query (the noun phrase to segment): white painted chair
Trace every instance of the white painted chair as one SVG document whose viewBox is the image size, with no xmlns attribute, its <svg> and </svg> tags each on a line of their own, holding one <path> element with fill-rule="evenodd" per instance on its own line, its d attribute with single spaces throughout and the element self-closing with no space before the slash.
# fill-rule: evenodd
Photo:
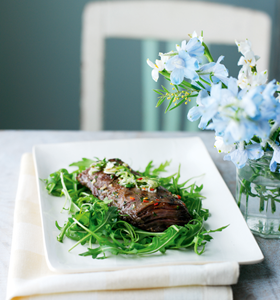
<svg viewBox="0 0 280 300">
<path fill-rule="evenodd" d="M 207 43 L 233 45 L 235 40 L 243 40 L 249 37 L 255 51 L 261 58 L 258 64 L 258 70 L 268 69 L 269 62 L 271 21 L 268 15 L 259 11 L 237 7 L 206 2 L 184 1 L 115 1 L 111 2 L 93 2 L 88 4 L 84 10 L 82 40 L 82 66 L 81 75 L 82 79 L 81 92 L 81 129 L 94 131 L 103 130 L 103 104 L 105 39 L 110 37 L 119 38 L 130 38 L 160 40 L 184 40 L 188 33 L 204 31 L 204 35 L 207 39 Z M 147 112 L 154 113 L 151 111 L 156 110 L 151 100 L 145 101 L 145 90 L 144 93 L 143 106 L 144 118 L 151 119 Z"/>
</svg>

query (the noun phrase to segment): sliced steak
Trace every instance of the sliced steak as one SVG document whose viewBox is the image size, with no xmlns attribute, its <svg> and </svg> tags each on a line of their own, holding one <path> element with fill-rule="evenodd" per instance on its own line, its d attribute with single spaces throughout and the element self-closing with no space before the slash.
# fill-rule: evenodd
<svg viewBox="0 0 280 300">
<path fill-rule="evenodd" d="M 104 173 L 102 170 L 91 174 L 90 167 L 77 176 L 77 180 L 83 185 L 88 187 L 94 196 L 98 197 L 101 201 L 106 198 L 114 200 L 109 205 L 117 207 L 122 219 L 139 228 L 148 231 L 155 232 L 159 232 L 163 231 L 172 225 L 182 225 L 186 224 L 192 219 L 183 201 L 174 196 L 166 189 L 160 186 L 156 190 L 155 192 L 144 191 L 136 187 L 128 188 L 119 184 L 119 179 L 117 176 Z M 110 159 L 109 161 L 123 164 L 122 160 Z M 131 170 L 132 174 L 137 174 L 135 171 Z"/>
</svg>

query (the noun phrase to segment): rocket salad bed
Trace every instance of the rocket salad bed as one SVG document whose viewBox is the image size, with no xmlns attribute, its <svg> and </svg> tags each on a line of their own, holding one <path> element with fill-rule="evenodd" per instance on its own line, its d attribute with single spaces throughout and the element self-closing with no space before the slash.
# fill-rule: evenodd
<svg viewBox="0 0 280 300">
<path fill-rule="evenodd" d="M 77 242 L 68 250 L 70 251 L 80 244 L 87 244 L 89 250 L 79 255 L 102 259 L 107 258 L 108 253 L 115 255 L 121 254 L 140 255 L 147 255 L 158 252 L 164 253 L 168 249 L 175 249 L 192 248 L 198 256 L 205 251 L 205 246 L 212 238 L 209 233 L 223 230 L 227 226 L 214 230 L 205 230 L 204 223 L 209 216 L 209 211 L 202 208 L 202 200 L 204 197 L 200 193 L 203 187 L 195 184 L 189 184 L 191 179 L 179 184 L 180 172 L 180 166 L 176 174 L 166 177 L 159 177 L 160 172 L 165 172 L 166 167 L 171 163 L 167 162 L 154 169 L 151 160 L 143 172 L 138 172 L 142 178 L 156 182 L 161 186 L 167 189 L 184 202 L 192 218 L 190 222 L 184 226 L 172 225 L 163 232 L 150 232 L 140 229 L 121 219 L 122 215 L 118 212 L 117 207 L 109 205 L 114 200 L 106 198 L 101 200 L 94 196 L 88 188 L 81 185 L 77 180 L 77 175 L 91 166 L 96 165 L 96 161 L 83 158 L 83 160 L 69 165 L 78 167 L 78 169 L 70 173 L 65 169 L 61 169 L 49 175 L 48 179 L 44 180 L 49 194 L 60 197 L 65 196 L 64 210 L 68 210 L 71 215 L 62 227 L 56 221 L 56 225 L 60 232 L 56 239 L 62 243 L 65 236 Z"/>
</svg>

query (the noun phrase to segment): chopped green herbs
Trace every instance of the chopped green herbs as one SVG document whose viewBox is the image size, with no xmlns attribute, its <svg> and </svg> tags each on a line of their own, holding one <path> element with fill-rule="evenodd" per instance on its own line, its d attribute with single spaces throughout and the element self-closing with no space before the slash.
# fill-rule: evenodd
<svg viewBox="0 0 280 300">
<path fill-rule="evenodd" d="M 202 208 L 202 199 L 204 198 L 200 193 L 204 186 L 198 186 L 194 183 L 187 186 L 186 185 L 191 179 L 179 184 L 180 172 L 180 167 L 176 174 L 166 177 L 159 177 L 159 173 L 165 172 L 166 167 L 170 165 L 170 162 L 166 162 L 157 168 L 153 168 L 152 161 L 146 167 L 144 172 L 139 172 L 142 177 L 138 177 L 140 182 L 145 176 L 145 180 L 150 180 L 155 181 L 175 195 L 184 202 L 189 212 L 194 219 L 184 226 L 173 225 L 163 232 L 148 232 L 137 228 L 120 218 L 127 215 L 120 215 L 115 206 L 108 206 L 113 200 L 106 198 L 102 201 L 92 195 L 89 189 L 81 185 L 76 179 L 77 174 L 88 168 L 94 164 L 94 168 L 105 168 L 107 164 L 106 159 L 98 160 L 98 164 L 90 159 L 83 158 L 81 161 L 72 164 L 69 166 L 77 166 L 78 170 L 70 173 L 65 169 L 61 169 L 49 175 L 48 179 L 44 180 L 49 194 L 60 197 L 65 195 L 65 201 L 63 209 L 68 210 L 71 215 L 62 227 L 56 222 L 56 226 L 60 232 L 56 239 L 60 242 L 63 242 L 64 236 L 77 242 L 68 250 L 70 251 L 80 244 L 88 244 L 88 251 L 79 255 L 86 256 L 90 255 L 93 258 L 107 258 L 108 252 L 112 255 L 122 254 L 133 255 L 149 255 L 159 251 L 162 253 L 169 249 L 181 249 L 191 247 L 199 255 L 204 252 L 206 243 L 212 239 L 209 233 L 222 230 L 228 226 L 213 230 L 206 230 L 204 227 L 204 221 L 209 217 L 209 211 Z M 141 202 L 150 202 L 145 198 L 141 198 Z M 155 212 L 153 216 L 158 216 Z"/>
<path fill-rule="evenodd" d="M 156 191 L 156 189 L 159 185 L 156 174 L 165 170 L 165 167 L 169 165 L 169 162 L 160 165 L 159 168 L 153 170 L 152 175 L 147 177 L 145 174 L 149 171 L 152 166 L 151 163 L 148 165 L 144 173 L 140 176 L 132 172 L 131 168 L 125 163 L 120 163 L 119 160 L 106 160 L 105 158 L 102 160 L 97 159 L 96 161 L 89 160 L 83 157 L 83 161 L 71 164 L 71 166 L 78 166 L 80 171 L 84 170 L 84 168 L 87 162 L 89 163 L 89 175 L 92 175 L 97 172 L 102 171 L 107 174 L 110 174 L 110 178 L 113 179 L 115 176 L 118 177 L 118 183 L 127 188 L 139 187 L 138 188 L 146 189 L 149 191 Z"/>
</svg>

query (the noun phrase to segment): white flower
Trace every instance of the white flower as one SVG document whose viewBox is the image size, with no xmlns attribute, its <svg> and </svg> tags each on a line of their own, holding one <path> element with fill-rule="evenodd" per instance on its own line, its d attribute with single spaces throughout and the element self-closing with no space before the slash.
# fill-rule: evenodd
<svg viewBox="0 0 280 300">
<path fill-rule="evenodd" d="M 244 42 L 240 42 L 236 41 L 235 42 L 238 47 L 238 51 L 240 52 L 244 55 L 247 54 L 245 53 L 251 51 L 251 43 L 247 38 Z"/>
<path fill-rule="evenodd" d="M 165 69 L 165 65 L 167 61 L 169 58 L 169 56 L 161 56 L 161 60 L 156 60 L 156 64 L 152 63 L 148 58 L 147 60 L 147 64 L 154 69 L 152 71 L 152 76 L 153 80 L 157 82 L 157 81 L 159 77 L 159 72 L 164 70 Z"/>
<path fill-rule="evenodd" d="M 250 79 L 251 75 L 249 74 L 248 74 L 247 70 L 242 68 L 239 73 L 238 76 L 238 85 L 241 89 L 245 89 L 245 88 L 249 89 L 250 87 Z"/>
<path fill-rule="evenodd" d="M 244 56 L 241 56 L 238 62 L 238 65 L 242 65 L 244 67 L 249 68 L 247 69 L 252 68 L 256 65 L 256 61 L 257 61 L 253 51 L 249 51 L 245 53 Z"/>
<path fill-rule="evenodd" d="M 186 51 L 187 50 L 186 47 L 186 40 L 184 40 L 181 42 L 181 46 L 180 47 L 177 43 L 176 45 L 176 48 L 177 52 L 178 52 L 182 50 Z"/>
<path fill-rule="evenodd" d="M 251 78 L 251 87 L 254 87 L 265 84 L 267 81 L 268 74 L 266 69 L 265 71 L 258 73 L 254 72 Z"/>
<path fill-rule="evenodd" d="M 168 57 L 167 58 L 165 62 L 171 57 L 169 56 L 173 56 L 179 53 L 176 51 L 170 50 L 172 51 L 170 51 L 166 53 L 159 52 L 159 56 L 160 56 L 162 60 L 164 57 Z"/>
<path fill-rule="evenodd" d="M 191 35 L 188 35 L 192 38 L 197 37 L 200 42 L 202 43 L 203 41 L 203 36 L 198 36 L 195 30 Z"/>
<path fill-rule="evenodd" d="M 248 89 L 248 90 L 254 87 L 265 84 L 267 81 L 267 79 L 268 75 L 266 70 L 262 72 L 258 73 L 257 72 L 253 72 L 249 69 L 243 67 L 240 71 L 238 77 L 238 86 L 242 89 Z"/>
<path fill-rule="evenodd" d="M 258 73 L 256 71 L 256 64 L 257 60 L 261 57 L 255 55 L 253 51 L 251 49 L 251 42 L 247 39 L 243 42 L 236 42 L 239 52 L 241 52 L 243 56 L 241 56 L 237 64 L 242 66 L 242 67 L 238 75 L 238 86 L 242 89 L 246 89 L 248 90 L 252 88 L 266 83 L 267 79 L 267 71 L 262 71 L 264 72 Z"/>
<path fill-rule="evenodd" d="M 220 154 L 221 153 L 230 153 L 234 148 L 235 150 L 235 144 L 231 144 L 227 145 L 225 144 L 223 138 L 219 136 L 215 136 L 216 141 L 214 145 L 214 146 Z"/>
</svg>

